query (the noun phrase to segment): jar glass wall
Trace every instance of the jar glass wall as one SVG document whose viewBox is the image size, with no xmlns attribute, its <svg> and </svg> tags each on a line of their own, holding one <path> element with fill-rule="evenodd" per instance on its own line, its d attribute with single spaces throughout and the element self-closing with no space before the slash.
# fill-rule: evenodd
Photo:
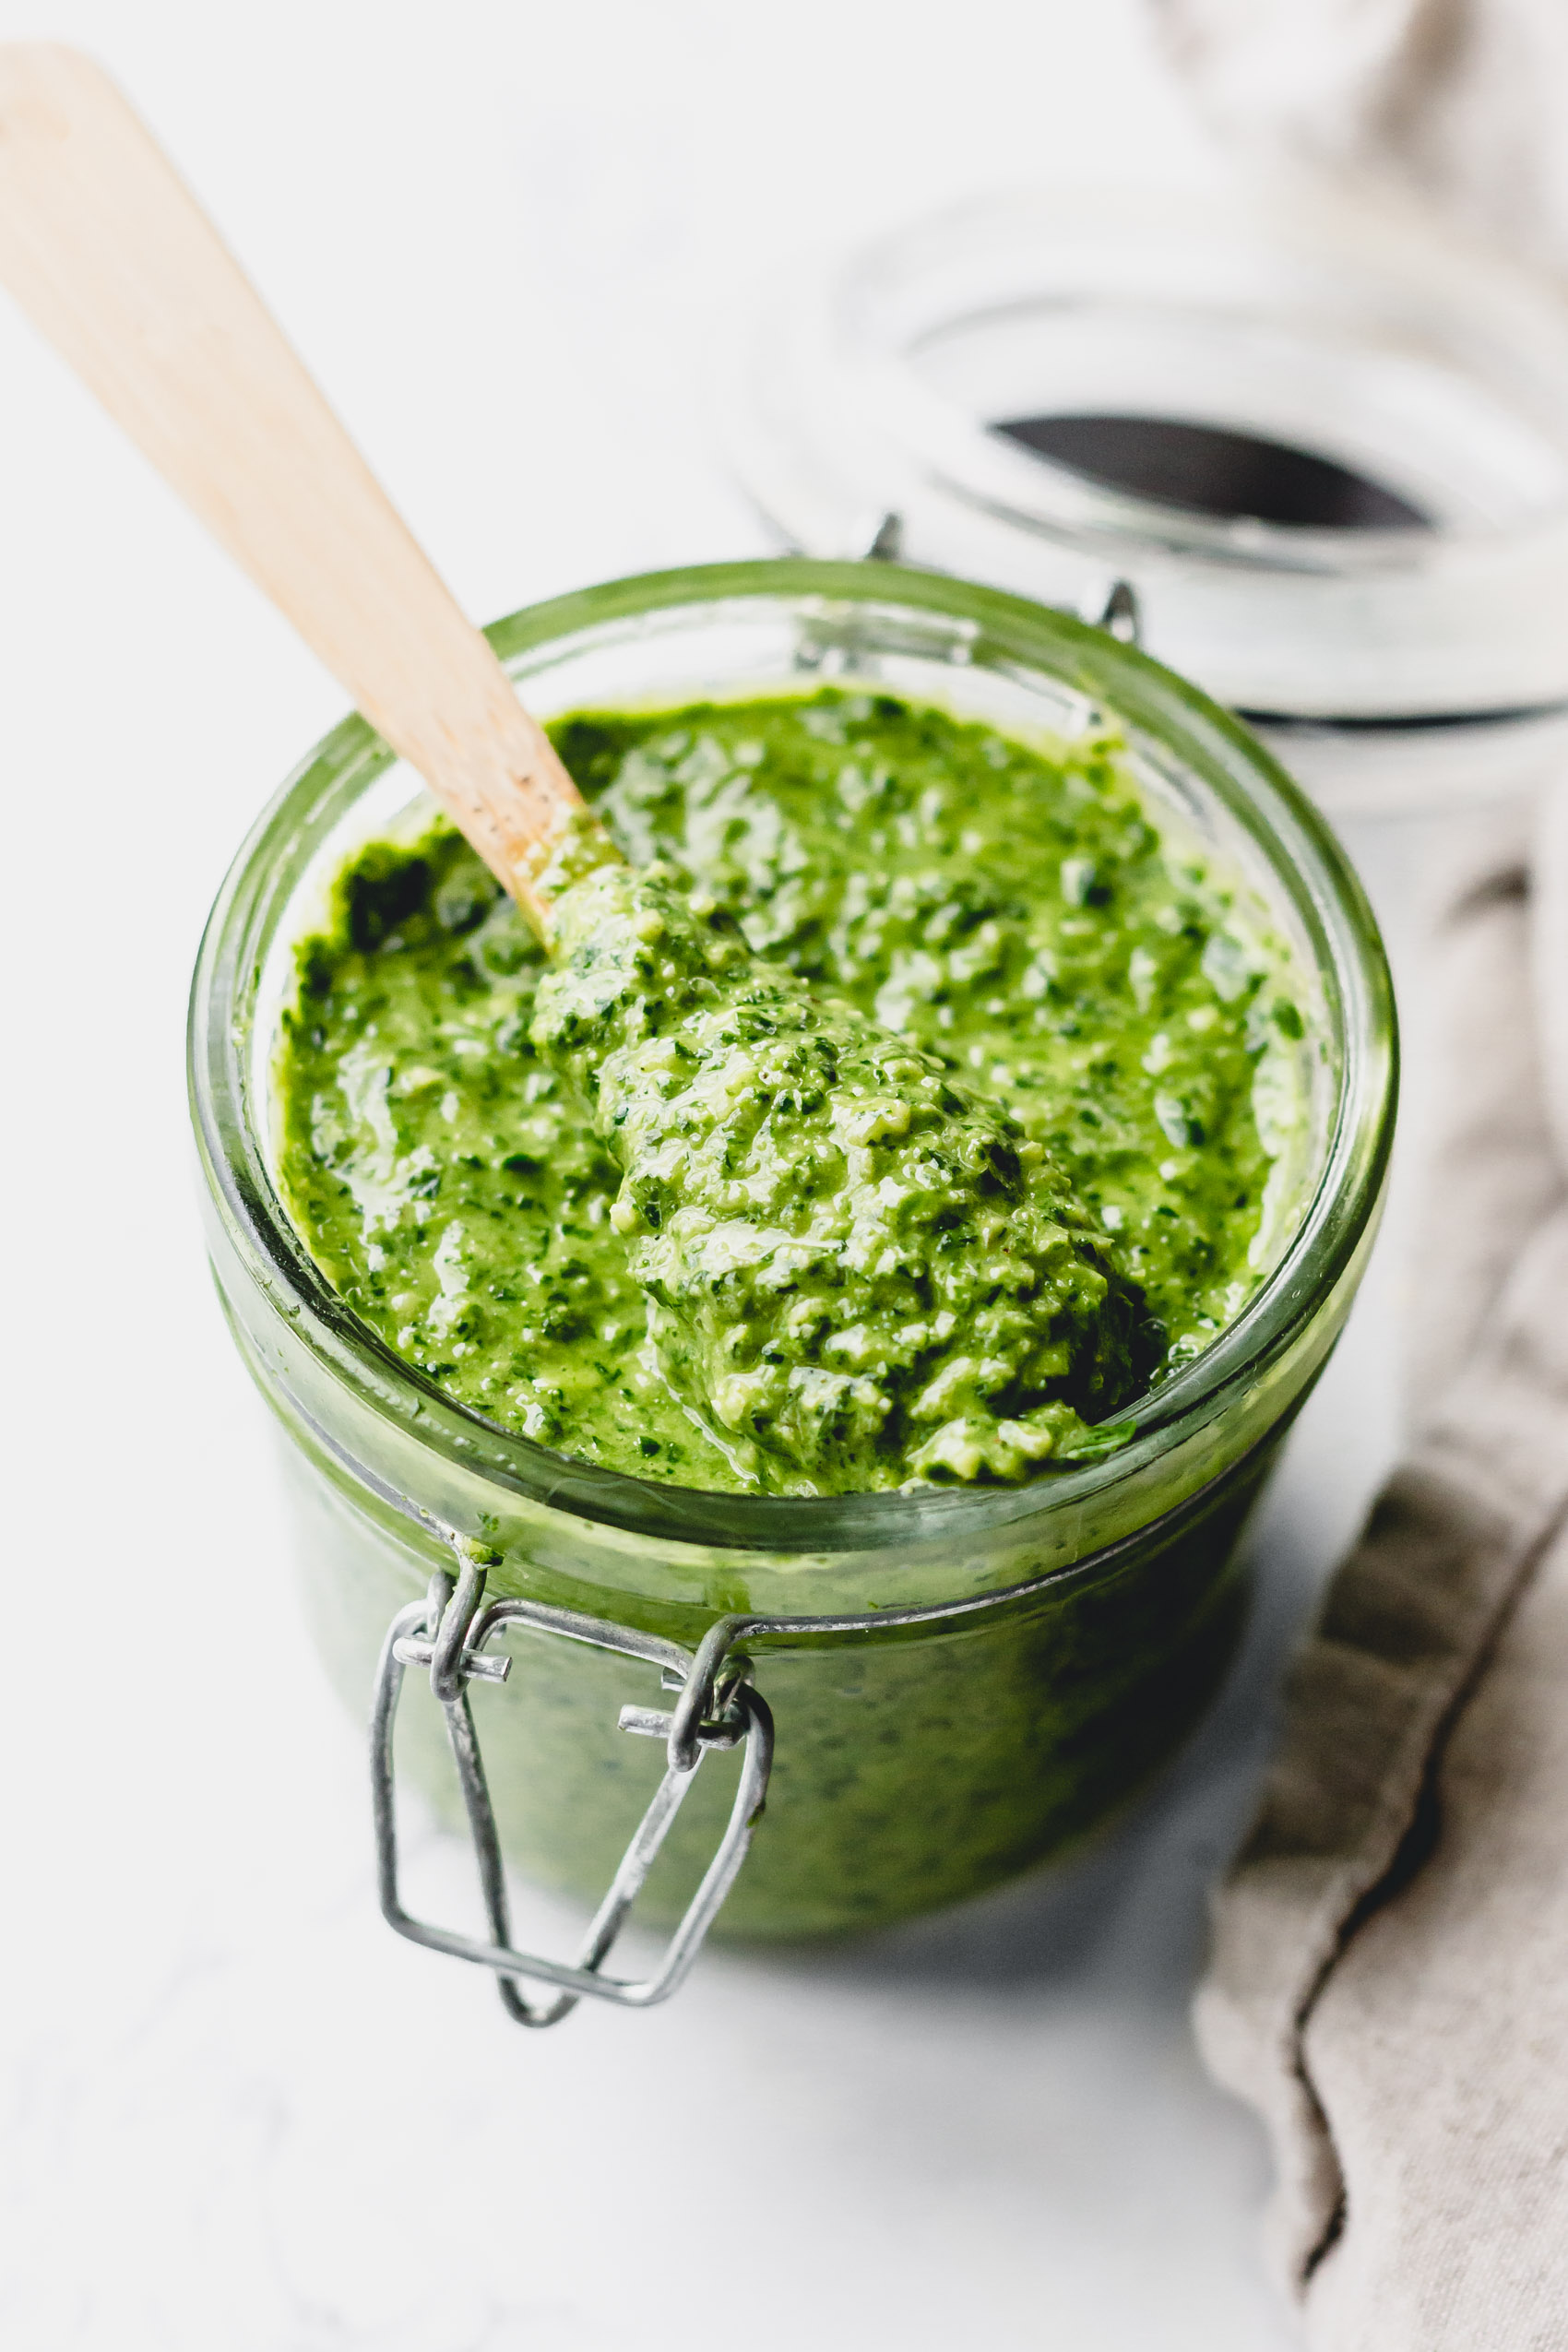
<svg viewBox="0 0 1568 2352">
<path fill-rule="evenodd" d="M 237 859 L 204 940 L 192 1001 L 191 1079 L 215 1273 L 235 1339 L 281 1426 L 312 1622 L 338 1685 L 362 1705 L 386 1623 L 448 1562 L 436 1527 L 455 1528 L 492 1548 L 491 1588 L 578 1609 L 694 1646 L 716 1616 L 739 1610 L 785 1621 L 753 1649 L 754 1678 L 778 1725 L 768 1816 L 719 1925 L 734 1933 L 801 1934 L 858 1926 L 956 1899 L 1091 1829 L 1170 1752 L 1218 1682 L 1242 1616 L 1235 1539 L 1276 1447 L 1339 1332 L 1370 1245 L 1392 1134 L 1396 1047 L 1387 976 L 1372 916 L 1330 835 L 1264 752 L 1206 697 L 1103 634 L 1002 593 L 893 567 L 789 562 L 711 567 L 616 583 L 512 616 L 489 633 L 529 704 L 543 719 L 583 705 L 665 706 L 699 696 L 862 682 L 1026 735 L 1116 722 L 1161 826 L 1233 873 L 1291 964 L 1306 1018 L 1298 1223 L 1241 1315 L 1206 1351 L 1130 1412 L 1137 1431 L 1122 1450 L 1014 1487 L 788 1499 L 661 1487 L 571 1460 L 471 1414 L 384 1348 L 327 1288 L 282 1208 L 272 1166 L 272 1054 L 295 941 L 311 924 L 341 857 L 410 809 L 421 789 L 356 719 L 333 732 L 288 783 Z M 654 1744 L 616 1731 L 620 1705 L 649 1703 L 648 1669 L 525 1631 L 511 1632 L 512 1680 L 473 1699 L 507 1851 L 535 1877 L 588 1897 L 600 1895 L 661 1768 Z M 654 1910 L 675 1911 L 713 1847 L 729 1795 L 725 1758 L 707 1764 L 648 1891 Z M 438 1719 L 405 1707 L 407 1762 L 440 1792 Z M 863 1621 L 834 1636 L 790 1632 L 789 1621 L 829 1615 Z M 878 1622 L 879 1611 L 960 1611 L 916 1626 Z"/>
</svg>

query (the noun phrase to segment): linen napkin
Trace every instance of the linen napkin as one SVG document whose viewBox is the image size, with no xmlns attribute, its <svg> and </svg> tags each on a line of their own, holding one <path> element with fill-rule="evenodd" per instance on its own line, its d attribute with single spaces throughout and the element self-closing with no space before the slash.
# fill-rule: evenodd
<svg viewBox="0 0 1568 2352">
<path fill-rule="evenodd" d="M 1415 1432 L 1292 1671 L 1282 1735 L 1255 1825 L 1216 1902 L 1213 1954 L 1195 2014 L 1210 2070 L 1264 2114 L 1277 2154 L 1273 2249 L 1323 2352 L 1540 2352 L 1568 2344 L 1568 786 L 1550 794 L 1535 817 L 1466 825 L 1437 890 L 1425 974 L 1439 1081 L 1428 1204 L 1408 1311 Z"/>
<path fill-rule="evenodd" d="M 1210 123 L 1229 144 L 1275 161 L 1287 158 L 1333 172 L 1396 182 L 1511 253 L 1562 275 L 1568 274 L 1568 10 L 1562 0 L 1146 0 L 1164 46 Z"/>
<path fill-rule="evenodd" d="M 1436 1063 L 1436 1114 L 1425 1145 L 1428 1199 L 1406 1314 L 1412 1436 L 1294 1668 L 1280 1741 L 1253 1830 L 1216 1899 L 1212 1961 L 1195 2007 L 1199 2039 L 1213 2072 L 1265 2115 L 1278 2165 L 1270 2235 L 1318 2352 L 1544 2352 L 1568 2346 L 1568 779 L 1532 812 L 1452 828 L 1433 889 L 1420 1006 Z M 1568 6 L 1563 0 L 1148 0 L 1167 46 L 1209 119 L 1232 144 L 1346 175 L 1395 181 L 1515 254 L 1568 279 Z"/>
</svg>

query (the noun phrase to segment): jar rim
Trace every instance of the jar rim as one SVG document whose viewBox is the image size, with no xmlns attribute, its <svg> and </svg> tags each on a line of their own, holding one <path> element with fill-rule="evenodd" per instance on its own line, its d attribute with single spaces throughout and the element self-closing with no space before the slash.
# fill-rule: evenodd
<svg viewBox="0 0 1568 2352">
<path fill-rule="evenodd" d="M 192 1116 L 208 1194 L 228 1241 L 316 1360 L 376 1415 L 506 1493 L 641 1537 L 739 1551 L 827 1555 L 948 1538 L 959 1542 L 1081 1507 L 1185 1439 L 1265 1375 L 1352 1262 L 1380 1200 L 1392 1139 L 1398 1055 L 1391 980 L 1375 921 L 1355 873 L 1324 819 L 1249 731 L 1194 686 L 1099 629 L 1000 589 L 886 564 L 773 558 L 640 574 L 525 607 L 485 632 L 505 664 L 646 616 L 768 599 L 808 616 L 868 607 L 962 622 L 976 631 L 976 651 L 1069 682 L 1120 722 L 1176 751 L 1239 820 L 1291 899 L 1313 950 L 1338 1049 L 1338 1081 L 1317 1182 L 1289 1241 L 1235 1320 L 1182 1370 L 1128 1409 L 1137 1431 L 1118 1451 L 1011 1486 L 920 1488 L 802 1498 L 659 1484 L 558 1453 L 472 1411 L 392 1352 L 330 1289 L 277 1195 L 244 1073 L 259 937 L 271 878 L 328 791 L 361 789 L 392 765 L 392 754 L 354 713 L 309 751 L 252 827 L 220 891 L 197 953 L 187 1041 Z"/>
</svg>

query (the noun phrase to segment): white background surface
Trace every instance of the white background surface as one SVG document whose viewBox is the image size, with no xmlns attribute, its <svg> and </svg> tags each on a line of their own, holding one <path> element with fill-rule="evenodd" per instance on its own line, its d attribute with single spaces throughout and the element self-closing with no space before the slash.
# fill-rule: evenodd
<svg viewBox="0 0 1568 2352">
<path fill-rule="evenodd" d="M 995 2352 L 1268 2352 L 1295 2339 L 1253 2251 L 1267 2162 L 1251 2122 L 1204 2082 L 1184 2025 L 1207 1876 L 1245 1815 L 1281 1648 L 1393 1446 L 1392 1312 L 1386 1249 L 1256 1533 L 1264 1590 L 1251 1646 L 1217 1719 L 1115 1845 L 1067 1872 L 852 1951 L 767 1960 L 712 1955 L 671 2008 L 643 2018 L 595 2011 L 542 2037 L 506 2025 L 486 1983 L 395 1942 L 374 1915 L 360 1731 L 339 1715 L 304 1645 L 282 1560 L 263 1418 L 222 1333 L 198 1251 L 180 1061 L 184 990 L 204 910 L 252 814 L 342 700 L 0 299 L 0 774 L 6 785 L 4 1355 L 6 1502 L 0 2330 L 18 2352 L 594 2352 L 612 2346 L 993 2346 Z M 1158 180 L 1208 169 L 1125 1 L 582 0 L 574 7 L 272 0 L 266 8 L 60 3 L 0 8 L 0 36 L 75 39 L 115 68 L 203 195 L 469 608 L 481 617 L 606 574 L 767 547 L 715 453 L 706 365 L 755 265 L 1044 170 L 1105 167 Z M 1365 831 L 1356 846 L 1402 932 L 1412 839 Z M 460 1859 L 437 1845 L 421 1857 L 434 1901 L 466 1902 Z M 525 1903 L 522 1932 L 558 1927 Z"/>
</svg>

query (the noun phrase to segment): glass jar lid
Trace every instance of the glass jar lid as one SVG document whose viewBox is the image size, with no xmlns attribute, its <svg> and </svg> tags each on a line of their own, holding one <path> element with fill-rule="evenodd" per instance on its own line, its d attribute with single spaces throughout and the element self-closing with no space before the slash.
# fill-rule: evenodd
<svg viewBox="0 0 1568 2352">
<path fill-rule="evenodd" d="M 1292 183 L 1173 195 L 1135 188 L 1046 188 L 984 202 L 898 231 L 827 267 L 804 267 L 770 291 L 731 389 L 731 449 L 747 488 L 792 544 L 815 554 L 863 553 L 890 516 L 905 557 L 1094 615 L 1118 578 L 1135 588 L 1147 649 L 1221 700 L 1257 719 L 1372 728 L 1465 719 L 1538 723 L 1568 697 L 1568 313 L 1549 289 L 1392 199 Z"/>
</svg>

